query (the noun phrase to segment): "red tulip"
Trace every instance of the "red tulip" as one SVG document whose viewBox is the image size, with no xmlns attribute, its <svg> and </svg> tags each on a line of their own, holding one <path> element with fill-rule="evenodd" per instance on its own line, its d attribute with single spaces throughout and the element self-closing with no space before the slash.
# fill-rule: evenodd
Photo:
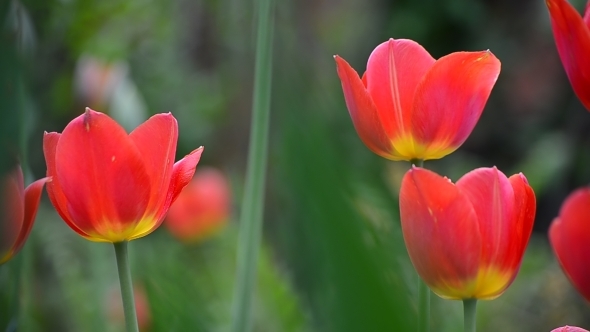
<svg viewBox="0 0 590 332">
<path fill-rule="evenodd" d="M 436 60 L 421 46 L 414 41 L 403 39 L 396 40 L 392 39 L 377 46 L 369 57 L 367 70 L 361 79 L 355 70 L 341 57 L 335 56 L 337 71 L 341 81 L 346 103 L 355 128 L 362 141 L 376 154 L 391 160 L 439 159 L 454 151 L 467 139 L 477 122 L 500 72 L 500 62 L 490 51 L 474 52 L 456 52 Z"/>
<path fill-rule="evenodd" d="M 48 175 L 54 178 L 47 186 L 50 200 L 64 221 L 75 231 L 88 240 L 114 243 L 139 238 L 149 234 L 160 225 L 169 207 L 192 177 L 202 152 L 202 147 L 195 150 L 178 162 L 174 163 L 178 132 L 177 120 L 170 114 L 158 114 L 150 118 L 128 135 L 122 127 L 106 115 L 87 108 L 85 113 L 69 123 L 61 134 L 54 132 L 45 134 L 43 143 Z"/>
<path fill-rule="evenodd" d="M 535 196 L 524 175 L 518 174 L 508 178 L 496 168 L 480 168 L 467 173 L 454 185 L 450 180 L 423 168 L 413 167 L 403 177 L 400 193 L 400 204 L 401 224 L 404 238 L 410 258 L 419 275 L 432 290 L 441 297 L 449 299 L 492 299 L 501 295 L 515 278 L 531 233 L 535 214 Z"/>
<path fill-rule="evenodd" d="M 590 188 L 581 188 L 572 193 L 564 202 L 561 208 L 559 215 L 553 222 L 549 231 L 549 237 L 553 250 L 566 274 L 579 292 L 590 302 L 590 264 L 588 260 L 590 256 Z"/>
<path fill-rule="evenodd" d="M 176 201 L 170 208 L 166 217 L 165 224 L 173 235 L 184 241 L 195 241 L 206 237 L 213 233 L 225 225 L 229 217 L 230 205 L 230 192 L 229 185 L 224 175 L 218 170 L 211 168 L 201 169 L 195 173 L 195 175 L 192 181 L 181 193 Z"/>
<path fill-rule="evenodd" d="M 40 179 L 32 183 L 25 189 L 22 170 L 18 165 L 14 170 L 0 179 L 0 197 L 1 203 L 0 218 L 0 265 L 11 259 L 23 246 L 32 228 L 38 208 L 43 186 L 48 178 Z"/>
<path fill-rule="evenodd" d="M 554 37 L 561 60 L 574 91 L 584 106 L 590 111 L 590 63 L 588 60 L 590 56 L 590 1 L 586 8 L 584 18 L 565 0 L 546 0 L 546 4 L 549 10 L 553 31 Z"/>
<path fill-rule="evenodd" d="M 568 326 L 563 326 L 565 327 L 560 327 L 553 330 L 550 332 L 590 332 L 586 330 L 578 327 Z"/>
</svg>

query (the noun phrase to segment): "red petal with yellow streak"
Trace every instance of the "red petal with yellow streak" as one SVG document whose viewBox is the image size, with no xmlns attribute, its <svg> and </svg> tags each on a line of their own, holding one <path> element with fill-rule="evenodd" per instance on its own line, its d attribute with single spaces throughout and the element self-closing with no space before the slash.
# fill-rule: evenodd
<svg viewBox="0 0 590 332">
<path fill-rule="evenodd" d="M 546 0 L 546 4 L 549 10 L 554 37 L 559 55 L 566 72 L 574 91 L 585 107 L 590 111 L 590 60 L 590 30 L 588 27 L 588 11 L 586 11 L 586 22 L 571 4 L 564 0 Z"/>
<path fill-rule="evenodd" d="M 143 156 L 121 126 L 104 114 L 87 109 L 86 113 L 78 117 L 68 124 L 61 135 L 55 154 L 56 174 L 64 194 L 68 198 L 67 211 L 80 229 L 93 236 L 112 242 L 124 240 L 132 231 L 135 225 L 143 216 L 149 203 L 152 183 L 144 165 Z"/>
<path fill-rule="evenodd" d="M 500 72 L 500 62 L 490 51 L 482 52 L 456 52 L 440 58 L 431 68 L 418 86 L 414 101 L 414 109 L 411 120 L 413 136 L 418 143 L 426 145 L 427 154 L 436 154 L 437 151 L 450 149 L 447 153 L 454 151 L 465 141 L 475 126 L 482 112 Z"/>
<path fill-rule="evenodd" d="M 343 59 L 336 55 L 335 59 L 337 66 L 337 72 L 340 79 L 347 107 L 355 128 L 360 138 L 368 148 L 377 154 L 385 158 L 390 158 L 392 149 L 392 145 L 382 126 L 380 117 L 374 104 L 366 90 L 363 82 L 359 77 L 358 73 Z"/>
<path fill-rule="evenodd" d="M 587 263 L 590 256 L 590 188 L 581 188 L 572 193 L 565 201 L 562 206 L 558 217 L 553 222 L 549 231 L 549 238 L 554 251 L 564 271 L 579 292 L 590 302 L 590 264 Z"/>
<path fill-rule="evenodd" d="M 454 291 L 465 288 L 465 283 L 470 282 L 476 278 L 478 271 L 482 244 L 475 212 L 470 202 L 451 181 L 425 169 L 414 167 L 406 173 L 402 181 L 400 192 L 400 206 L 401 222 L 404 238 L 412 263 L 424 281 L 439 295 L 445 297 L 455 297 Z"/>
<path fill-rule="evenodd" d="M 388 137 L 393 138 L 411 130 L 410 122 L 415 94 L 419 83 L 435 63 L 435 59 L 420 45 L 412 40 L 402 39 L 389 39 L 388 41 L 378 45 L 369 57 L 366 74 L 367 90 L 377 108 L 382 125 Z"/>
</svg>

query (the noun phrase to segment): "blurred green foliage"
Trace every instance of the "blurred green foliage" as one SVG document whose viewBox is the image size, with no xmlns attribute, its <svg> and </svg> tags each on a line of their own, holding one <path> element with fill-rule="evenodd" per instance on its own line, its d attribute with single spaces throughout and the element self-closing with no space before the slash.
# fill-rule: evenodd
<svg viewBox="0 0 590 332">
<path fill-rule="evenodd" d="M 569 191 L 590 181 L 590 116 L 574 97 L 556 52 L 544 2 L 529 0 L 515 2 L 498 0 L 400 1 L 278 1 L 275 38 L 275 62 L 264 243 L 256 292 L 254 331 L 403 331 L 415 329 L 417 278 L 407 256 L 399 227 L 397 196 L 400 180 L 409 164 L 388 162 L 371 153 L 359 140 L 349 118 L 331 55 L 340 54 L 362 73 L 371 50 L 389 37 L 415 39 L 437 58 L 454 51 L 490 49 L 502 62 L 502 72 L 481 120 L 469 139 L 456 153 L 425 165 L 455 180 L 472 168 L 496 165 L 507 174 L 523 171 L 536 191 L 539 205 L 535 231 L 518 277 L 503 297 L 478 305 L 479 331 L 547 331 L 564 324 L 590 327 L 588 307 L 563 275 L 547 244 L 545 232 Z M 172 112 L 178 120 L 180 131 L 178 157 L 203 144 L 206 148 L 201 164 L 217 166 L 230 176 L 235 202 L 241 201 L 249 125 L 253 64 L 253 1 L 219 0 L 131 0 L 120 2 L 93 0 L 0 0 L 1 37 L 0 44 L 0 155 L 14 156 L 26 146 L 26 154 L 20 156 L 32 171 L 28 181 L 46 174 L 42 150 L 42 131 L 60 131 L 88 105 L 116 117 L 129 117 L 125 110 L 134 109 L 130 122 L 138 123 L 157 112 Z M 15 267 L 23 265 L 20 322 L 21 331 L 117 331 L 117 323 L 108 319 L 108 291 L 117 282 L 114 257 L 111 246 L 87 242 L 66 227 L 44 197 L 33 232 L 23 251 L 13 261 L 0 267 L 0 329 L 9 324 L 17 301 L 12 292 Z M 152 319 L 150 331 L 225 331 L 228 327 L 234 279 L 237 225 L 233 222 L 223 232 L 200 244 L 186 245 L 178 242 L 163 229 L 130 244 L 135 280 L 145 288 Z M 433 297 L 433 331 L 460 331 L 462 304 Z M 91 58 L 106 66 L 92 77 L 112 92 L 89 96 L 80 94 L 80 58 Z M 108 65 L 119 63 L 112 80 L 105 79 Z M 0 158 L 2 171 L 9 165 L 9 158 Z"/>
</svg>

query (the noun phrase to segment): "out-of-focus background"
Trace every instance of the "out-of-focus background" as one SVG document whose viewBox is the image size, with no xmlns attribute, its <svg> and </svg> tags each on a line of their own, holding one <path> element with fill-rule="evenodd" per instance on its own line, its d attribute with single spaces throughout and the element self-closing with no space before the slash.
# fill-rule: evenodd
<svg viewBox="0 0 590 332">
<path fill-rule="evenodd" d="M 400 1 L 307 0 L 276 2 L 271 128 L 263 243 L 254 306 L 254 331 L 410 331 L 416 327 L 417 278 L 406 253 L 399 227 L 398 189 L 408 163 L 387 161 L 370 152 L 357 137 L 347 111 L 332 56 L 338 53 L 361 73 L 373 48 L 389 38 L 410 38 L 420 43 L 436 58 L 455 51 L 490 49 L 502 62 L 501 74 L 481 119 L 468 140 L 458 151 L 440 161 L 427 161 L 426 166 L 455 180 L 472 168 L 495 165 L 508 175 L 523 171 L 537 194 L 538 208 L 535 228 L 518 277 L 505 294 L 493 301 L 481 301 L 478 310 L 479 331 L 547 331 L 566 324 L 590 327 L 590 309 L 565 278 L 548 245 L 546 231 L 568 192 L 590 181 L 590 115 L 574 96 L 556 52 L 547 11 L 543 0 L 445 0 Z M 134 283 L 144 314 L 142 331 L 225 331 L 229 326 L 234 281 L 239 209 L 244 180 L 249 131 L 255 40 L 253 30 L 255 1 L 221 0 L 138 0 L 116 1 L 90 0 L 0 0 L 0 132 L 4 154 L 27 149 L 20 158 L 26 165 L 27 183 L 46 174 L 41 142 L 44 131 L 60 131 L 87 106 L 112 116 L 130 131 L 154 113 L 171 112 L 179 122 L 178 159 L 202 144 L 206 147 L 199 166 L 217 169 L 226 178 L 230 194 L 227 216 L 198 236 L 182 240 L 165 224 L 151 235 L 130 243 Z M 44 194 L 32 234 L 23 250 L 10 262 L 0 267 L 0 330 L 8 325 L 14 311 L 14 268 L 23 266 L 20 331 L 122 331 L 122 326 L 113 246 L 88 242 L 64 225 Z M 432 331 L 461 331 L 463 306 L 457 301 L 448 302 L 432 296 Z M 582 11 L 583 0 L 571 0 Z"/>
</svg>

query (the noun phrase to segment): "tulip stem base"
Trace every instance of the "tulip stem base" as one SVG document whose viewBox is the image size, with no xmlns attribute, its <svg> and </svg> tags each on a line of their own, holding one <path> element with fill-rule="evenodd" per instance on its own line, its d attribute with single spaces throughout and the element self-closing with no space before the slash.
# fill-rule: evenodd
<svg viewBox="0 0 590 332">
<path fill-rule="evenodd" d="M 129 332 L 139 332 L 134 299 L 132 282 L 128 252 L 128 244 L 127 240 L 122 242 L 114 243 L 114 247 L 116 256 L 123 306 L 125 319 L 126 331 Z"/>
<path fill-rule="evenodd" d="M 418 332 L 428 332 L 430 329 L 430 290 L 426 284 L 420 279 L 419 284 L 418 300 L 419 300 L 418 306 L 419 310 L 418 315 Z"/>
<path fill-rule="evenodd" d="M 411 159 L 410 162 L 410 164 L 418 167 L 423 167 L 424 164 L 424 160 L 422 159 Z"/>
<path fill-rule="evenodd" d="M 476 330 L 476 308 L 477 300 L 475 299 L 465 299 L 467 300 L 463 300 L 464 310 L 464 332 L 475 332 Z"/>
</svg>

